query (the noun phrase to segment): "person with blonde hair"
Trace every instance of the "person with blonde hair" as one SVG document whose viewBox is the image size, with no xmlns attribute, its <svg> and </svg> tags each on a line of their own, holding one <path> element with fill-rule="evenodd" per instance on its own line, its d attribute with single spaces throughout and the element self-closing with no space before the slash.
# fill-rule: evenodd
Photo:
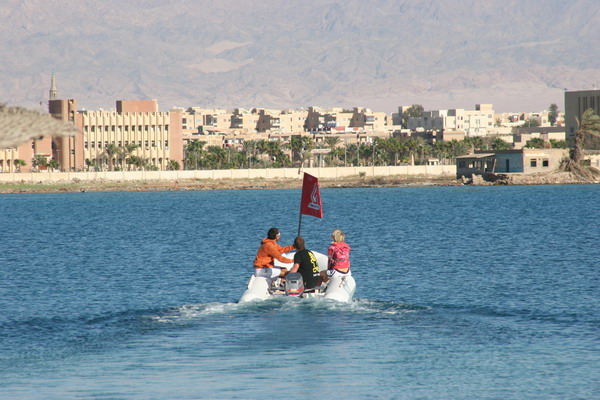
<svg viewBox="0 0 600 400">
<path fill-rule="evenodd" d="M 343 231 L 339 229 L 335 229 L 331 236 L 333 241 L 328 248 L 328 270 L 321 273 L 324 282 L 327 282 L 331 276 L 336 273 L 346 274 L 350 274 L 350 246 L 345 241 L 345 235 Z"/>
</svg>

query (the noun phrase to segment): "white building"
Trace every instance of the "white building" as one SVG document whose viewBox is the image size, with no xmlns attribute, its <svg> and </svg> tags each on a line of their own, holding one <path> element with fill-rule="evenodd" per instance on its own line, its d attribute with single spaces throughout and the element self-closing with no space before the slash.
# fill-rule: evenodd
<svg viewBox="0 0 600 400">
<path fill-rule="evenodd" d="M 410 117 L 408 123 L 408 128 L 413 131 L 421 130 L 452 131 L 464 131 L 466 136 L 486 136 L 494 125 L 494 113 L 492 104 L 477 104 L 474 110 L 456 109 L 427 111 L 420 117 Z"/>
</svg>

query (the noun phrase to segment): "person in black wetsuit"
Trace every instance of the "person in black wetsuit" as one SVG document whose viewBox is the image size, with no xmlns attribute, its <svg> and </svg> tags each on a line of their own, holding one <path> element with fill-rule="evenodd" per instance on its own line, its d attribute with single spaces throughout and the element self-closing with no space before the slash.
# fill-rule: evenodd
<svg viewBox="0 0 600 400">
<path fill-rule="evenodd" d="M 294 240 L 294 246 L 297 250 L 294 256 L 294 263 L 292 269 L 288 272 L 299 272 L 302 276 L 305 288 L 306 289 L 311 289 L 320 284 L 320 279 L 319 266 L 315 255 L 309 250 L 305 249 L 305 240 L 299 236 Z"/>
</svg>

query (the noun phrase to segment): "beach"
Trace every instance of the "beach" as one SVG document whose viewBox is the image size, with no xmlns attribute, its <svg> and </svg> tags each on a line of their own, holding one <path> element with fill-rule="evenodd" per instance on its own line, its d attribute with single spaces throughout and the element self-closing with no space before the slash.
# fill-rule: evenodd
<svg viewBox="0 0 600 400">
<path fill-rule="evenodd" d="M 300 189 L 302 184 L 301 176 L 297 178 L 287 178 L 229 179 L 194 179 L 160 180 L 118 181 L 95 180 L 91 181 L 78 181 L 43 183 L 27 183 L 23 182 L 11 183 L 0 183 L 0 193 L 47 193 L 70 192 L 110 192 L 133 191 L 163 191 L 224 190 L 288 189 Z M 408 186 L 456 186 L 463 185 L 462 181 L 450 176 L 425 177 L 421 176 L 407 176 L 370 177 L 353 176 L 340 178 L 319 178 L 319 185 L 324 188 L 389 187 Z"/>
<path fill-rule="evenodd" d="M 300 189 L 303 181 L 299 175 L 298 178 L 213 179 L 141 180 L 77 180 L 53 182 L 18 182 L 0 183 L 0 193 L 24 193 L 101 192 L 154 191 L 235 190 L 282 189 Z M 413 175 L 399 175 L 367 177 L 358 175 L 333 178 L 319 178 L 320 187 L 325 188 L 397 187 L 457 186 L 470 185 L 477 186 L 500 185 L 548 185 L 598 183 L 585 181 L 565 172 L 534 174 L 497 174 L 493 178 L 477 176 L 473 179 L 458 179 L 453 176 L 445 175 L 435 176 Z"/>
</svg>

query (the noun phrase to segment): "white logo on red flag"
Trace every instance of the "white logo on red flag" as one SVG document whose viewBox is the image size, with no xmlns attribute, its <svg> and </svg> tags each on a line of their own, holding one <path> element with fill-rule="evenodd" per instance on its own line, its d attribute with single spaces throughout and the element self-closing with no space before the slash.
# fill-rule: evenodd
<svg viewBox="0 0 600 400">
<path fill-rule="evenodd" d="M 308 205 L 309 208 L 316 210 L 320 210 L 321 208 L 321 203 L 318 182 L 317 183 L 316 180 L 311 193 L 311 201 Z"/>
</svg>

